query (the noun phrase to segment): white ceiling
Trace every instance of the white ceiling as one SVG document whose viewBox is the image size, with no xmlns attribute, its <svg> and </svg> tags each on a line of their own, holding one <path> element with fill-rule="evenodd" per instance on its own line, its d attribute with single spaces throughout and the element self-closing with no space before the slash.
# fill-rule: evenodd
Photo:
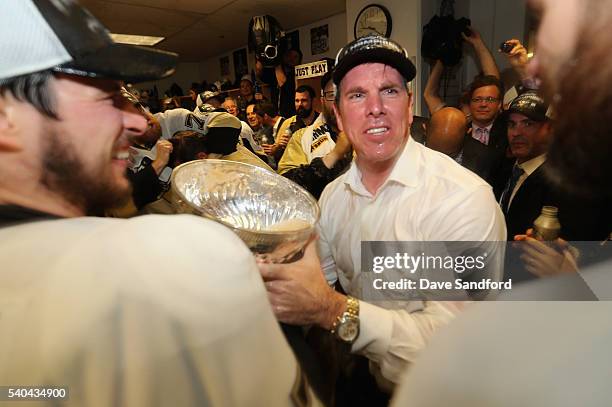
<svg viewBox="0 0 612 407">
<path fill-rule="evenodd" d="M 345 0 L 311 0 L 307 1 L 293 0 L 80 0 L 80 2 L 108 27 L 111 32 L 126 34 L 146 35 L 167 37 L 156 48 L 177 52 L 182 62 L 197 62 L 247 44 L 248 25 L 253 16 L 268 14 L 274 16 L 285 30 L 296 28 L 345 11 Z"/>
</svg>

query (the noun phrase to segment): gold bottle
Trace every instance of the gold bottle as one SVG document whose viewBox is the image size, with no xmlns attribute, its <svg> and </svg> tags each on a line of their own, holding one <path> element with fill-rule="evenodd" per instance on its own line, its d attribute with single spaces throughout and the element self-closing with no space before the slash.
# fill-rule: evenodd
<svg viewBox="0 0 612 407">
<path fill-rule="evenodd" d="M 557 217 L 558 212 L 558 208 L 553 206 L 543 206 L 539 217 L 533 222 L 535 238 L 547 241 L 552 241 L 559 237 L 561 228 L 561 225 Z"/>
</svg>

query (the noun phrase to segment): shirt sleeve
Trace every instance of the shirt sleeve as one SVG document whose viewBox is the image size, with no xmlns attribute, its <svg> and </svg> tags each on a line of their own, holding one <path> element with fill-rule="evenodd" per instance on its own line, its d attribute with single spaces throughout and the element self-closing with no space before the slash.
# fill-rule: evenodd
<svg viewBox="0 0 612 407">
<path fill-rule="evenodd" d="M 280 126 L 278 130 L 277 134 L 282 135 L 288 129 L 289 129 L 292 123 L 295 122 L 295 118 L 293 117 L 292 117 L 284 120 L 282 124 Z"/>
<path fill-rule="evenodd" d="M 318 253 L 319 255 L 321 268 L 329 285 L 332 286 L 335 284 L 338 279 L 337 271 L 336 266 L 328 240 L 322 228 L 318 227 L 319 240 L 318 241 Z"/>
<path fill-rule="evenodd" d="M 472 248 L 487 254 L 486 265 L 485 269 L 474 275 L 480 278 L 490 278 L 494 281 L 501 281 L 503 276 L 503 269 L 505 252 L 506 228 L 504 217 L 499 205 L 496 201 L 491 188 L 485 184 L 471 191 L 467 195 L 459 194 L 446 200 L 443 207 L 435 207 L 431 210 L 447 211 L 447 216 L 437 216 L 432 222 L 426 223 L 426 228 L 429 232 L 425 240 L 438 241 L 473 242 Z"/>
<path fill-rule="evenodd" d="M 301 140 L 305 130 L 300 129 L 300 130 L 294 133 L 288 143 L 284 153 L 279 162 L 277 172 L 282 175 L 289 170 L 299 167 L 300 165 L 309 164 L 307 155 L 304 152 L 301 145 Z M 288 120 L 283 123 L 283 128 L 284 126 Z"/>
<path fill-rule="evenodd" d="M 161 139 L 169 140 L 173 136 L 176 129 L 180 129 L 184 123 L 185 117 L 185 113 L 192 113 L 185 109 L 179 108 L 175 108 L 177 109 L 172 109 L 156 114 L 156 116 L 159 121 L 162 128 L 162 134 Z"/>
</svg>

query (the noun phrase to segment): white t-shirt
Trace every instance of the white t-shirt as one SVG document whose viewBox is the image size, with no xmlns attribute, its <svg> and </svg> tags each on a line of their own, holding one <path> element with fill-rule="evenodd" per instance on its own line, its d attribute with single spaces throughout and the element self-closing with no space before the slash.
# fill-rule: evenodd
<svg viewBox="0 0 612 407">
<path fill-rule="evenodd" d="M 41 221 L 0 228 L 0 380 L 3 385 L 33 385 L 66 386 L 69 392 L 68 406 L 276 406 L 295 405 L 291 399 L 298 369 L 296 361 L 270 308 L 265 288 L 251 252 L 230 230 L 216 223 L 190 215 L 147 215 L 126 220 L 91 217 Z"/>
</svg>

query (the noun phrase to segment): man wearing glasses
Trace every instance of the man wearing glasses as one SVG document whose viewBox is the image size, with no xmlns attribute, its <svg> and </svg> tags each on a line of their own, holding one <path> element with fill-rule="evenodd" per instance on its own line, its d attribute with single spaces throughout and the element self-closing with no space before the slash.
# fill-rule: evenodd
<svg viewBox="0 0 612 407">
<path fill-rule="evenodd" d="M 335 90 L 330 71 L 321 78 L 321 96 L 322 112 L 312 125 L 299 130 L 293 134 L 278 165 L 278 172 L 307 189 L 317 199 L 327 184 L 333 180 L 347 168 L 351 160 L 351 145 L 346 135 L 338 130 L 336 119 L 332 108 L 335 96 Z"/>
<path fill-rule="evenodd" d="M 487 147 L 481 154 L 479 161 L 497 163 L 490 171 L 490 182 L 498 199 L 507 179 L 507 174 L 510 170 L 514 161 L 508 149 L 507 127 L 505 117 L 499 114 L 502 110 L 502 101 L 504 93 L 502 84 L 497 77 L 490 75 L 483 75 L 475 78 L 469 89 L 469 106 L 471 122 L 468 126 L 467 134 Z"/>
<path fill-rule="evenodd" d="M 498 78 L 491 75 L 486 75 L 476 78 L 470 87 L 470 102 L 469 107 L 472 121 L 470 131 L 473 138 L 486 145 L 495 146 L 500 144 L 504 144 L 504 149 L 507 144 L 502 142 L 506 138 L 505 127 L 500 125 L 499 120 L 496 120 L 501 109 L 502 103 L 503 90 L 502 85 Z"/>
</svg>

